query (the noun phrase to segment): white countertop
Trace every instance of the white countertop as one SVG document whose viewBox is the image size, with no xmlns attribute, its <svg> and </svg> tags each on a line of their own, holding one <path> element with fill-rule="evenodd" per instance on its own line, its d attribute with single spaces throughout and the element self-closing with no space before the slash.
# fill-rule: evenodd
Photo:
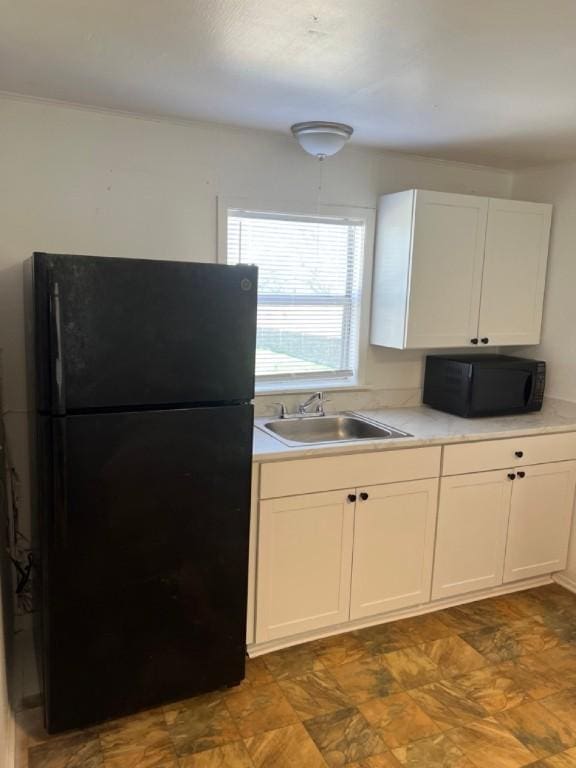
<svg viewBox="0 0 576 768">
<path fill-rule="evenodd" d="M 373 420 L 410 433 L 413 437 L 383 440 L 362 440 L 290 447 L 255 427 L 254 433 L 253 456 L 255 462 L 265 462 L 279 460 L 415 447 L 427 445 L 439 445 L 527 435 L 576 431 L 576 403 L 552 399 L 545 399 L 543 407 L 539 412 L 513 416 L 466 419 L 441 412 L 425 406 L 407 408 L 355 411 Z M 260 418 L 255 421 L 256 426 L 270 420 L 270 418 Z"/>
</svg>

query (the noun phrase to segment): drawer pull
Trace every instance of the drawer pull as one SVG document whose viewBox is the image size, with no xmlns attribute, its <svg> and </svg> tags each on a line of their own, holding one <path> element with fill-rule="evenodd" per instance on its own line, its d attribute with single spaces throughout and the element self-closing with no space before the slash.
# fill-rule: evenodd
<svg viewBox="0 0 576 768">
<path fill-rule="evenodd" d="M 508 473 L 507 477 L 509 478 L 507 479 L 514 480 L 516 478 L 516 474 L 514 473 Z"/>
<path fill-rule="evenodd" d="M 518 458 L 522 458 L 524 454 L 523 451 L 515 451 L 515 456 Z"/>
</svg>

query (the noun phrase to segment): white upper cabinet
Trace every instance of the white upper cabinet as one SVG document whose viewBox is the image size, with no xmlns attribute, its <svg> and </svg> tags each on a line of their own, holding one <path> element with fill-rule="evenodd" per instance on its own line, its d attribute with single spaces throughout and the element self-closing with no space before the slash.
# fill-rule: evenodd
<svg viewBox="0 0 576 768">
<path fill-rule="evenodd" d="M 373 287 L 371 342 L 378 345 L 399 348 L 442 348 L 474 346 L 535 344 L 539 339 L 551 213 L 550 205 L 499 200 L 467 195 L 411 190 L 380 198 Z"/>
<path fill-rule="evenodd" d="M 489 206 L 478 336 L 482 339 L 488 338 L 491 345 L 510 345 L 535 344 L 539 343 L 551 219 L 551 205 L 492 199 Z"/>
</svg>

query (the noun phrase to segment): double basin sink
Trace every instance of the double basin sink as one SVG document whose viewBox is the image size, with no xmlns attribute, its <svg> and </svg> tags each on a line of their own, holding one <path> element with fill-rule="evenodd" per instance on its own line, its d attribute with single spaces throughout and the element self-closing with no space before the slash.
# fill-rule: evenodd
<svg viewBox="0 0 576 768">
<path fill-rule="evenodd" d="M 381 425 L 351 412 L 343 412 L 334 414 L 313 416 L 293 416 L 271 420 L 259 425 L 259 428 L 289 446 L 362 440 L 375 440 L 404 438 L 412 435 L 385 425 Z"/>
</svg>

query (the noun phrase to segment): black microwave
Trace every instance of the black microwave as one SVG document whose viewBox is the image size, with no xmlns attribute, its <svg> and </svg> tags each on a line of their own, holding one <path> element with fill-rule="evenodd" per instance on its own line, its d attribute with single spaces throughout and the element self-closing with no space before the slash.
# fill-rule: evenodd
<svg viewBox="0 0 576 768">
<path fill-rule="evenodd" d="M 541 410 L 543 401 L 546 371 L 546 362 L 504 355 L 439 355 L 427 356 L 425 369 L 423 402 L 436 409 L 463 417 L 490 416 L 525 413 Z"/>
</svg>

